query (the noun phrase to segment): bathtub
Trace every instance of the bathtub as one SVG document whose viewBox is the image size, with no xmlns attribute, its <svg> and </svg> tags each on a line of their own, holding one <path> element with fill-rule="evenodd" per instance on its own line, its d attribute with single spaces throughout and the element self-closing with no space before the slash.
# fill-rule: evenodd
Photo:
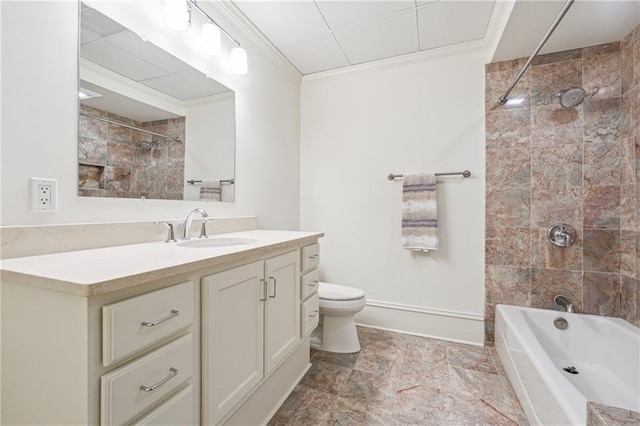
<svg viewBox="0 0 640 426">
<path fill-rule="evenodd" d="M 507 375 L 531 425 L 586 425 L 586 402 L 590 401 L 640 412 L 640 329 L 620 319 L 607 317 L 504 305 L 497 305 L 495 345 Z M 562 331 L 553 325 L 556 317 L 563 317 L 568 323 L 568 328 Z M 579 374 L 572 374 L 562 369 L 573 366 Z"/>
</svg>

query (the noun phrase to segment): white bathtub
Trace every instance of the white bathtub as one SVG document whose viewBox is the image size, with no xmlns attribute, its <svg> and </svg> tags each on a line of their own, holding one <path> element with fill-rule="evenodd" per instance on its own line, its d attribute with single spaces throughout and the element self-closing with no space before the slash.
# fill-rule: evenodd
<svg viewBox="0 0 640 426">
<path fill-rule="evenodd" d="M 607 317 L 504 305 L 497 305 L 495 345 L 508 377 L 531 425 L 586 425 L 586 401 L 590 401 L 640 412 L 640 329 L 620 319 Z M 570 326 L 565 330 L 560 330 L 553 325 L 556 317 L 564 317 Z M 570 374 L 562 368 L 574 366 L 579 374 Z"/>
</svg>

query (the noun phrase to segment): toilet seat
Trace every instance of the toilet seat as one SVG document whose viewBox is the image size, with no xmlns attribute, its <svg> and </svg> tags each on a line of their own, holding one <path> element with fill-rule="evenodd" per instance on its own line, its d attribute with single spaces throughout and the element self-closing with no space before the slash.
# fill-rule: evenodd
<svg viewBox="0 0 640 426">
<path fill-rule="evenodd" d="M 338 285 L 324 282 L 319 282 L 318 295 L 321 300 L 334 301 L 350 301 L 362 299 L 365 295 L 364 291 L 357 288 L 342 285 Z"/>
</svg>

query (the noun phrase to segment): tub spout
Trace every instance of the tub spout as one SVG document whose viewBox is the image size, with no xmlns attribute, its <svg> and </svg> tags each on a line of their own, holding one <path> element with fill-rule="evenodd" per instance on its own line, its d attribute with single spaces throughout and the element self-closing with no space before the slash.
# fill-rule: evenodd
<svg viewBox="0 0 640 426">
<path fill-rule="evenodd" d="M 573 303 L 570 302 L 568 298 L 563 295 L 556 295 L 554 298 L 554 302 L 558 305 L 564 307 L 566 310 L 566 312 L 573 313 L 575 312 L 575 308 Z"/>
</svg>

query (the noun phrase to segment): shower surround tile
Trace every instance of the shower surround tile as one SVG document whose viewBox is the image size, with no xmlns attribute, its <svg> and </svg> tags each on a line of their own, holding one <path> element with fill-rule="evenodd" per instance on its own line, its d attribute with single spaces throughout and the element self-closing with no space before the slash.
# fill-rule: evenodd
<svg viewBox="0 0 640 426">
<path fill-rule="evenodd" d="M 488 112 L 486 118 L 486 146 L 488 149 L 501 148 L 526 148 L 530 147 L 531 135 L 530 129 L 531 123 L 531 112 L 529 108 L 523 109 L 502 110 Z"/>
<path fill-rule="evenodd" d="M 531 184 L 531 153 L 529 148 L 512 148 L 510 149 L 495 149 L 487 150 L 486 157 L 486 181 L 488 187 L 529 187 Z"/>
<path fill-rule="evenodd" d="M 583 220 L 582 211 L 582 202 L 583 200 L 582 187 L 578 186 L 572 187 L 547 187 L 541 186 L 532 188 L 531 225 L 537 227 L 547 227 L 556 222 L 562 222 L 570 224 L 574 224 L 579 227 Z"/>
<path fill-rule="evenodd" d="M 583 49 L 571 49 L 573 50 L 568 50 L 546 54 L 541 55 L 537 55 L 534 59 L 532 63 L 533 66 L 537 66 L 560 62 L 582 59 L 583 55 Z"/>
<path fill-rule="evenodd" d="M 531 269 L 508 266 L 501 266 L 487 265 L 485 298 L 487 307 L 493 314 L 495 305 L 500 304 L 505 304 L 531 307 Z M 486 317 L 493 320 L 494 314 Z"/>
<path fill-rule="evenodd" d="M 561 108 L 557 103 L 553 105 L 536 106 L 532 108 L 532 119 L 531 138 L 533 147 L 544 146 L 549 147 L 554 145 L 571 144 L 580 144 L 583 140 L 583 117 L 582 106 L 570 109 Z"/>
<path fill-rule="evenodd" d="M 620 229 L 620 222 L 621 186 L 586 186 L 584 189 L 584 227 L 589 228 Z"/>
<path fill-rule="evenodd" d="M 554 309 L 552 297 L 562 292 L 588 312 L 619 316 L 637 325 L 640 308 L 637 285 L 640 266 L 640 184 L 640 25 L 621 41 L 538 56 L 529 70 L 527 81 L 521 86 L 528 103 L 521 109 L 491 107 L 486 110 L 487 136 L 487 169 L 486 216 L 485 321 L 486 341 L 493 341 L 495 303 L 503 303 Z M 506 155 L 492 150 L 531 148 L 531 185 L 514 187 L 495 170 L 504 159 L 510 172 L 516 171 Z M 507 87 L 506 74 L 518 72 L 526 57 L 511 61 L 486 65 L 485 75 L 488 99 Z M 549 244 L 546 238 L 546 229 L 554 222 L 565 222 L 577 229 L 577 239 L 570 248 L 560 248 Z M 576 108 L 561 108 L 554 94 L 573 86 L 585 88 L 589 97 Z M 502 236 L 506 229 L 518 243 Z M 524 257 L 529 246 L 529 263 Z M 529 238 L 524 237 L 524 229 L 530 232 Z M 525 169 L 528 159 L 522 158 Z M 525 111 L 530 111 L 529 123 Z M 528 208 L 529 221 L 525 216 Z"/>
<path fill-rule="evenodd" d="M 616 54 L 612 54 L 583 59 L 583 87 L 590 99 L 600 99 L 619 98 L 621 95 L 621 64 L 619 50 Z"/>
<path fill-rule="evenodd" d="M 594 142 L 594 143 L 584 143 L 584 185 L 621 185 L 622 166 L 621 143 L 617 142 L 604 143 Z"/>
<path fill-rule="evenodd" d="M 618 97 L 612 99 L 590 100 L 584 104 L 584 143 L 591 143 L 600 142 L 603 143 L 614 143 L 619 142 L 621 136 L 620 131 L 621 99 Z"/>
<path fill-rule="evenodd" d="M 583 258 L 585 271 L 607 272 L 614 273 L 620 273 L 620 261 L 621 257 L 620 252 L 621 247 L 620 242 L 620 230 L 614 230 L 584 229 L 584 235 Z"/>
<path fill-rule="evenodd" d="M 582 144 L 572 144 L 570 145 L 559 145 L 552 150 L 546 147 L 537 147 L 532 149 L 531 154 L 531 165 L 532 173 L 531 184 L 537 187 L 570 187 L 582 185 L 582 173 L 583 153 Z"/>
<path fill-rule="evenodd" d="M 503 228 L 495 237 L 486 239 L 485 248 L 486 263 L 493 265 L 527 266 L 529 262 L 530 252 L 530 241 L 528 228 Z"/>
<path fill-rule="evenodd" d="M 617 273 L 613 274 L 590 272 L 584 272 L 583 280 L 584 313 L 616 317 L 620 317 L 620 297 L 621 293 L 620 274 Z"/>
</svg>

